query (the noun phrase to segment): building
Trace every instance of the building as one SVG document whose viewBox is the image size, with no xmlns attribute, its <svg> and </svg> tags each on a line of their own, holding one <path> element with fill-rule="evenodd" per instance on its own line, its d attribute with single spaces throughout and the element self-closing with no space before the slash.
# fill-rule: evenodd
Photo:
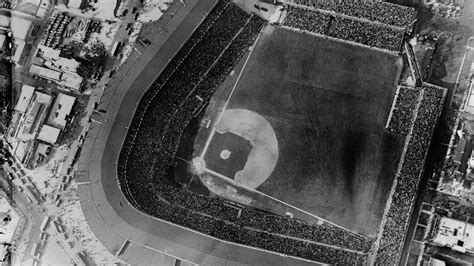
<svg viewBox="0 0 474 266">
<path fill-rule="evenodd" d="M 442 246 L 450 247 L 452 250 L 457 251 L 462 253 L 469 252 L 474 252 L 474 225 L 469 223 L 451 218 L 445 217 L 441 217 L 438 225 L 436 234 L 433 240 L 433 243 Z"/>
<path fill-rule="evenodd" d="M 29 70 L 30 74 L 41 77 L 48 80 L 58 82 L 62 81 L 61 80 L 61 75 L 62 73 L 58 71 L 52 70 L 51 69 L 35 65 L 31 65 Z"/>
<path fill-rule="evenodd" d="M 5 44 L 6 40 L 6 36 L 7 37 L 4 33 L 0 33 L 0 50 L 2 50 L 2 49 L 6 43 Z"/>
<path fill-rule="evenodd" d="M 37 139 L 45 142 L 49 144 L 54 145 L 57 141 L 60 133 L 60 129 L 47 125 L 43 125 L 37 137 Z"/>
<path fill-rule="evenodd" d="M 71 89 L 78 90 L 82 83 L 83 79 L 76 71 L 80 64 L 77 60 L 68 58 L 60 57 L 60 50 L 51 48 L 43 45 L 38 46 L 37 58 L 42 58 L 42 66 L 38 65 L 32 64 L 29 71 L 32 75 L 35 75 L 54 82 L 61 86 Z"/>
<path fill-rule="evenodd" d="M 33 96 L 35 89 L 34 87 L 27 85 L 23 85 L 21 89 L 21 92 L 17 103 L 15 107 L 15 111 L 17 111 L 21 113 L 25 113 Z"/>
<path fill-rule="evenodd" d="M 79 90 L 82 83 L 83 79 L 81 76 L 76 73 L 67 72 L 63 72 L 63 74 L 61 77 L 61 82 L 57 83 L 61 86 L 75 90 Z"/>
<path fill-rule="evenodd" d="M 73 107 L 75 101 L 75 97 L 70 96 L 60 93 L 59 93 L 52 107 L 49 117 L 48 116 L 47 124 L 62 129 L 64 129 L 66 125 L 68 117 Z"/>
<path fill-rule="evenodd" d="M 35 17 L 43 18 L 46 14 L 49 7 L 49 0 L 28 0 L 26 1 L 22 1 L 16 5 L 15 10 L 32 15 L 37 16 Z"/>
<path fill-rule="evenodd" d="M 67 71 L 75 73 L 80 64 L 77 60 L 68 58 L 60 57 L 61 50 L 48 47 L 44 45 L 39 45 L 38 48 L 37 57 L 40 57 L 44 59 L 45 65 L 48 68 L 60 71 Z"/>
<path fill-rule="evenodd" d="M 46 119 L 52 100 L 52 96 L 39 92 L 33 90 L 35 89 L 27 85 L 22 87 L 22 91 L 19 99 L 15 107 L 15 111 L 12 117 L 12 122 L 6 136 L 7 142 L 11 145 L 13 153 L 22 162 L 27 162 L 31 154 L 32 147 L 35 145 L 35 139 L 40 127 Z"/>
<path fill-rule="evenodd" d="M 46 60 L 54 60 L 58 58 L 60 54 L 61 51 L 60 50 L 51 48 L 43 45 L 39 45 L 38 48 L 37 56 L 40 57 L 44 58 Z"/>
<path fill-rule="evenodd" d="M 23 52 L 25 46 L 30 34 L 31 28 L 31 21 L 32 17 L 20 12 L 16 11 L 3 9 L 0 13 L 0 29 L 11 31 L 13 39 L 13 43 L 11 60 L 15 63 L 20 64 L 21 56 Z"/>
</svg>

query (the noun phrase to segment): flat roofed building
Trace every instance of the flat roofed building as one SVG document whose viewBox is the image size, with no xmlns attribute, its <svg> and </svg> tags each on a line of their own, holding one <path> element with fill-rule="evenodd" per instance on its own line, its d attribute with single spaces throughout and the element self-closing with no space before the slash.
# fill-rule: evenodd
<svg viewBox="0 0 474 266">
<path fill-rule="evenodd" d="M 6 39 L 6 35 L 4 34 L 0 34 L 0 50 L 2 49 L 5 44 Z"/>
<path fill-rule="evenodd" d="M 38 55 L 45 59 L 55 60 L 58 58 L 61 51 L 62 50 L 57 49 L 53 49 L 53 48 L 42 45 L 39 45 L 38 48 Z"/>
<path fill-rule="evenodd" d="M 49 80 L 52 80 L 58 82 L 61 80 L 61 72 L 53 70 L 39 66 L 35 65 L 31 65 L 29 72 L 33 75 L 39 76 Z"/>
<path fill-rule="evenodd" d="M 47 0 L 41 0 L 41 4 L 40 4 L 38 9 L 36 13 L 36 16 L 41 18 L 44 17 L 48 9 L 49 5 L 49 1 Z"/>
<path fill-rule="evenodd" d="M 58 138 L 60 133 L 60 129 L 47 125 L 43 125 L 37 137 L 37 139 L 45 142 L 51 144 L 55 144 Z"/>
<path fill-rule="evenodd" d="M 14 45 L 13 52 L 11 60 L 16 63 L 19 63 L 26 43 L 25 42 L 24 40 L 20 39 L 14 39 L 13 44 Z"/>
<path fill-rule="evenodd" d="M 474 95 L 473 86 L 474 82 L 471 82 L 469 90 L 468 100 L 466 102 L 466 106 L 465 104 L 464 110 L 469 113 L 474 115 Z"/>
<path fill-rule="evenodd" d="M 60 71 L 67 71 L 75 73 L 80 64 L 79 62 L 73 59 L 69 59 L 61 57 L 56 58 L 58 59 L 46 59 L 44 63 L 45 67 L 55 70 Z"/>
<path fill-rule="evenodd" d="M 31 17 L 26 14 L 17 11 L 13 11 L 4 9 L 2 13 L 0 13 L 0 28 L 11 30 L 13 39 L 13 51 L 12 55 L 11 60 L 16 63 L 20 63 L 21 56 L 23 52 L 27 39 L 29 38 L 31 25 L 32 24 Z"/>
<path fill-rule="evenodd" d="M 6 14 L 0 14 L 0 27 L 7 28 L 9 28 L 10 23 L 11 19 L 10 16 L 5 13 Z"/>
<path fill-rule="evenodd" d="M 59 93 L 54 103 L 47 121 L 48 124 L 59 128 L 63 130 L 66 125 L 67 121 L 67 119 L 73 107 L 76 98 L 65 94 Z"/>
<path fill-rule="evenodd" d="M 31 86 L 27 85 L 23 85 L 21 88 L 21 92 L 19 98 L 15 107 L 15 110 L 22 113 L 25 113 L 29 105 L 35 90 L 35 88 Z"/>
<path fill-rule="evenodd" d="M 436 235 L 433 242 L 439 245 L 449 247 L 456 251 L 463 253 L 466 251 L 474 252 L 474 225 L 466 222 L 446 217 L 442 217 L 439 222 Z"/>
<path fill-rule="evenodd" d="M 29 37 L 29 31 L 31 24 L 31 19 L 26 16 L 20 15 L 17 13 L 12 15 L 10 23 L 11 30 L 14 38 L 25 40 Z"/>
<path fill-rule="evenodd" d="M 29 140 L 33 139 L 36 134 L 39 127 L 42 124 L 46 117 L 47 111 L 52 101 L 52 96 L 39 92 L 35 92 L 33 97 L 33 101 L 30 105 L 27 111 L 23 122 L 21 126 L 23 128 L 19 131 L 18 138 L 22 140 Z"/>
<path fill-rule="evenodd" d="M 27 115 L 25 118 L 23 129 L 23 135 L 33 134 L 35 131 L 39 123 L 39 119 L 44 111 L 45 106 L 43 104 L 36 102 L 34 102 Z"/>
<path fill-rule="evenodd" d="M 42 143 L 39 143 L 37 148 L 36 151 L 39 154 L 43 156 L 47 156 L 47 155 L 49 151 L 50 146 L 46 144 Z"/>
</svg>

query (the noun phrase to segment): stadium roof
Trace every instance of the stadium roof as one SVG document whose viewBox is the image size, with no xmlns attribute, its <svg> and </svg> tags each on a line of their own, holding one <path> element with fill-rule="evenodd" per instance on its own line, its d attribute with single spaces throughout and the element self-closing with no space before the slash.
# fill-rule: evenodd
<svg viewBox="0 0 474 266">
<path fill-rule="evenodd" d="M 75 101 L 75 97 L 70 96 L 60 93 L 59 94 L 56 99 L 51 110 L 47 123 L 62 129 L 66 126 L 67 121 L 66 120 L 67 116 L 69 115 L 71 111 Z"/>
<path fill-rule="evenodd" d="M 21 88 L 21 93 L 19 98 L 15 107 L 15 110 L 22 113 L 25 113 L 27 109 L 32 97 L 35 90 L 35 88 L 31 86 L 27 85 L 23 85 Z"/>
<path fill-rule="evenodd" d="M 60 129 L 51 126 L 45 125 L 44 124 L 40 131 L 38 137 L 37 135 L 37 139 L 52 144 L 56 143 L 57 140 L 59 136 L 60 130 Z"/>
</svg>

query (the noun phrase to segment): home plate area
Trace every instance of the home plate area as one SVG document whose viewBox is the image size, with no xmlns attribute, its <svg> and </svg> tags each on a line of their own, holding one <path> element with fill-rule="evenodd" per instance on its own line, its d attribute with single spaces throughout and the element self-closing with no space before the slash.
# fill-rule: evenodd
<svg viewBox="0 0 474 266">
<path fill-rule="evenodd" d="M 204 161 L 206 162 L 206 168 L 219 174 L 231 179 L 234 179 L 236 173 L 244 168 L 248 157 L 252 149 L 252 146 L 250 142 L 244 138 L 230 132 L 226 132 L 222 134 L 216 131 L 204 157 Z"/>
</svg>

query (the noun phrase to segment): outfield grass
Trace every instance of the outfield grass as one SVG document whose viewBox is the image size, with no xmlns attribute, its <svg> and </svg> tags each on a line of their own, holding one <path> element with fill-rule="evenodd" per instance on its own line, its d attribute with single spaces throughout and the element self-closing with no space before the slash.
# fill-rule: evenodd
<svg viewBox="0 0 474 266">
<path fill-rule="evenodd" d="M 403 147 L 403 139 L 385 134 L 384 128 L 401 68 L 401 58 L 365 48 L 270 26 L 262 34 L 229 102 L 227 109 L 239 108 L 248 109 L 265 117 L 272 125 L 278 138 L 279 152 L 278 164 L 269 179 L 257 189 L 262 192 L 357 232 L 371 236 L 376 234 Z"/>
</svg>

